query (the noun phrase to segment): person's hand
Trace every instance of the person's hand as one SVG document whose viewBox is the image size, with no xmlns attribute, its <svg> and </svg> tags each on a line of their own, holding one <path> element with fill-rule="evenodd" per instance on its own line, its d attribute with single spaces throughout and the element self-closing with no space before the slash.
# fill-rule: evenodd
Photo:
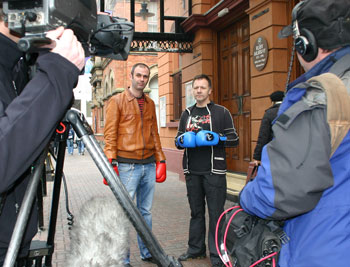
<svg viewBox="0 0 350 267">
<path fill-rule="evenodd" d="M 257 166 L 261 165 L 261 161 L 257 160 L 254 160 L 253 163 Z"/>
<path fill-rule="evenodd" d="M 108 160 L 111 164 L 114 170 L 119 177 L 119 172 L 118 170 L 117 163 L 112 160 L 114 159 L 109 158 Z M 104 178 L 103 177 L 103 182 L 105 185 L 109 185 L 106 179 Z"/>
<path fill-rule="evenodd" d="M 81 44 L 77 39 L 72 30 L 68 29 L 65 29 L 62 27 L 57 28 L 57 29 L 50 31 L 45 35 L 56 42 L 56 46 L 50 52 L 56 53 L 62 56 L 68 60 L 76 66 L 80 70 L 82 70 L 85 64 L 85 57 L 84 50 Z"/>
<path fill-rule="evenodd" d="M 159 161 L 161 162 L 156 162 L 156 181 L 157 183 L 161 183 L 165 181 L 166 179 L 166 165 L 165 161 Z"/>
</svg>

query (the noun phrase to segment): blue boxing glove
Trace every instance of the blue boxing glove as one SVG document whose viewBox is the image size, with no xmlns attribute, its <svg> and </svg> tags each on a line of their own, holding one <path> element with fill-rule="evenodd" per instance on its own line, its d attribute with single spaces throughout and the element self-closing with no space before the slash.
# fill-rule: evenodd
<svg viewBox="0 0 350 267">
<path fill-rule="evenodd" d="M 219 142 L 223 142 L 227 140 L 227 137 L 225 136 L 219 135 L 219 134 L 212 131 L 203 130 L 199 132 L 198 132 L 196 136 L 196 145 L 199 146 L 215 146 L 219 144 Z"/>
<path fill-rule="evenodd" d="M 185 133 L 177 137 L 175 142 L 177 147 L 186 148 L 191 148 L 196 147 L 196 134 L 193 132 L 185 132 Z"/>
</svg>

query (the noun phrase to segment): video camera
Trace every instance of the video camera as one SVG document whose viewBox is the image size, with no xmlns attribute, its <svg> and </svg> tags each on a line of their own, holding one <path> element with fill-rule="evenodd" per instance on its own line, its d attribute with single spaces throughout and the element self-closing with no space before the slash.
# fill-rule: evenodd
<svg viewBox="0 0 350 267">
<path fill-rule="evenodd" d="M 78 39 L 83 45 L 86 56 L 92 55 L 119 60 L 126 60 L 130 51 L 131 42 L 133 38 L 134 24 L 125 19 L 102 14 L 97 14 L 96 0 L 9 0 L 3 2 L 3 10 L 9 29 L 22 37 L 18 44 L 19 48 L 24 52 L 30 52 L 40 50 L 42 46 L 50 44 L 51 40 L 45 37 L 46 32 L 62 26 L 73 30 Z"/>
</svg>

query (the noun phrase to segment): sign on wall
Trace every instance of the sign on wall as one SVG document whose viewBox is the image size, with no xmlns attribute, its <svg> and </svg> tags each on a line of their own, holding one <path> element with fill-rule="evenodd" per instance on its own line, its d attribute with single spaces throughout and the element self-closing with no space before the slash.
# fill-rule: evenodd
<svg viewBox="0 0 350 267">
<path fill-rule="evenodd" d="M 160 127 L 166 127 L 166 96 L 162 96 L 160 97 L 159 98 L 159 105 L 160 121 Z"/>
<path fill-rule="evenodd" d="M 192 81 L 185 83 L 185 87 L 186 101 L 186 108 L 195 104 L 195 102 L 196 102 L 192 92 Z"/>
<path fill-rule="evenodd" d="M 266 66 L 268 58 L 268 45 L 266 39 L 263 37 L 258 37 L 254 45 L 253 50 L 253 63 L 255 67 L 258 71 L 260 71 Z"/>
</svg>

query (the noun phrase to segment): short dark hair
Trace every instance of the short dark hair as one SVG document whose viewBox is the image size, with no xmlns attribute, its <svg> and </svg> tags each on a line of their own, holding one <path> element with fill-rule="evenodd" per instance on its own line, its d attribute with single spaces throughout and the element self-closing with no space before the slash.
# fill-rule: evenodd
<svg viewBox="0 0 350 267">
<path fill-rule="evenodd" d="M 274 92 L 270 95 L 270 97 L 271 101 L 273 102 L 282 101 L 284 97 L 284 92 L 282 91 L 276 91 Z"/>
<path fill-rule="evenodd" d="M 133 75 L 136 68 L 137 67 L 143 67 L 148 69 L 148 70 L 150 74 L 150 70 L 149 66 L 143 63 L 138 63 L 134 64 L 131 70 L 131 74 Z"/>
<path fill-rule="evenodd" d="M 192 84 L 192 88 L 193 86 L 195 81 L 198 80 L 204 79 L 207 80 L 209 87 L 210 89 L 212 86 L 211 80 L 208 75 L 204 74 L 198 74 L 200 75 L 196 75 L 193 79 Z"/>
</svg>

